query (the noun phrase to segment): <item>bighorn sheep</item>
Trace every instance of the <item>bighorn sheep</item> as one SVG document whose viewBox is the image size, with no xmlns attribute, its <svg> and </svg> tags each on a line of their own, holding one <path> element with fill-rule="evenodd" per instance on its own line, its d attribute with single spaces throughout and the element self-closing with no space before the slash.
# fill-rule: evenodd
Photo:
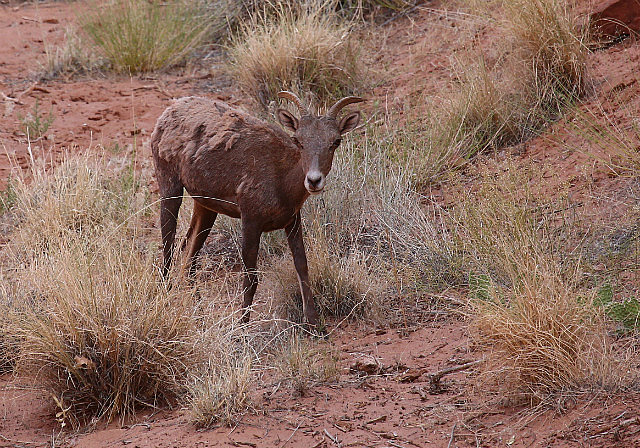
<svg viewBox="0 0 640 448">
<path fill-rule="evenodd" d="M 163 275 L 167 276 L 171 266 L 178 213 L 185 188 L 194 200 L 193 214 L 182 250 L 186 250 L 185 268 L 193 275 L 194 259 L 203 245 L 219 213 L 241 219 L 242 246 L 241 253 L 245 269 L 244 284 L 243 320 L 247 321 L 257 285 L 256 265 L 261 233 L 284 228 L 293 257 L 302 295 L 303 311 L 306 321 L 314 327 L 317 323 L 317 314 L 309 284 L 307 261 L 302 237 L 300 209 L 310 194 L 320 193 L 325 186 L 325 179 L 331 168 L 335 150 L 341 142 L 341 136 L 354 129 L 360 121 L 360 112 L 354 112 L 337 121 L 338 112 L 347 105 L 364 101 L 357 97 L 346 97 L 334 104 L 325 116 L 314 116 L 295 94 L 284 91 L 277 96 L 293 102 L 301 113 L 300 119 L 284 109 L 277 109 L 277 117 L 282 127 L 292 132 L 292 137 L 278 127 L 259 120 L 222 102 L 196 97 L 182 98 L 166 109 L 159 119 L 151 137 L 151 144 L 161 199 L 161 227 L 164 260 Z"/>
</svg>

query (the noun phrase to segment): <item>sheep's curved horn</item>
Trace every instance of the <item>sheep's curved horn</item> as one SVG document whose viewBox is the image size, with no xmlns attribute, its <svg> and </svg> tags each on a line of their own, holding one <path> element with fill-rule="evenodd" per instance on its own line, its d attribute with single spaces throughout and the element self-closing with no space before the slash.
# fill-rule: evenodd
<svg viewBox="0 0 640 448">
<path fill-rule="evenodd" d="M 287 99 L 293 102 L 298 108 L 302 114 L 308 115 L 309 113 L 308 109 L 304 106 L 302 102 L 298 97 L 298 96 L 291 92 L 287 91 L 281 91 L 277 94 L 279 98 Z"/>
<path fill-rule="evenodd" d="M 327 116 L 333 118 L 337 118 L 337 114 L 339 113 L 341 109 L 350 104 L 362 102 L 367 101 L 364 99 L 359 97 L 349 96 L 351 97 L 346 97 L 340 100 L 333 105 L 328 111 Z"/>
</svg>

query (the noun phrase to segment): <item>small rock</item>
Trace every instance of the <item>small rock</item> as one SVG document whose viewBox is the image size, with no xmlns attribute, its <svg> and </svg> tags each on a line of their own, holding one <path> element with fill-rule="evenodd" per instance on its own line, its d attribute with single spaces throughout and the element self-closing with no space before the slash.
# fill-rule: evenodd
<svg viewBox="0 0 640 448">
<path fill-rule="evenodd" d="M 384 367 L 379 363 L 377 359 L 372 356 L 366 356 L 358 360 L 349 367 L 352 372 L 362 372 L 371 375 L 381 373 Z"/>
</svg>

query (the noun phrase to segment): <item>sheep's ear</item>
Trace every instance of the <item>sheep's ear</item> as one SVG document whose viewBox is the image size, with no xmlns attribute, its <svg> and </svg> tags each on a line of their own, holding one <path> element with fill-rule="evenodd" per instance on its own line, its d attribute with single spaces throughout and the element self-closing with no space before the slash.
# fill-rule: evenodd
<svg viewBox="0 0 640 448">
<path fill-rule="evenodd" d="M 294 133 L 295 133 L 298 128 L 299 122 L 297 118 L 292 114 L 288 111 L 284 109 L 278 109 L 276 113 L 279 123 L 286 129 Z"/>
<path fill-rule="evenodd" d="M 341 135 L 343 135 L 351 131 L 356 128 L 360 121 L 361 116 L 360 112 L 355 112 L 346 116 L 340 121 L 339 126 L 339 131 Z"/>
</svg>

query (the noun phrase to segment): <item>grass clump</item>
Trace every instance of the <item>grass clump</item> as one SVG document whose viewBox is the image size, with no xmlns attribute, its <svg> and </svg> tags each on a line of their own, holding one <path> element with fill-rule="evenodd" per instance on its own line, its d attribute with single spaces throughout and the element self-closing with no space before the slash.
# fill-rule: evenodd
<svg viewBox="0 0 640 448">
<path fill-rule="evenodd" d="M 189 53 L 202 43 L 208 32 L 209 23 L 206 16 L 202 13 L 203 7 L 197 1 L 185 0 L 172 0 L 167 3 L 150 2 L 143 0 L 117 0 L 99 5 L 80 17 L 81 27 L 107 59 L 115 71 L 126 73 L 146 72 L 163 68 L 182 62 Z"/>
<path fill-rule="evenodd" d="M 354 16 L 362 18 L 374 18 L 377 12 L 383 12 L 399 13 L 408 9 L 416 5 L 420 0 L 336 0 L 336 7 L 350 16 Z"/>
<path fill-rule="evenodd" d="M 542 111 L 552 115 L 560 113 L 568 101 L 581 96 L 586 92 L 586 65 L 588 34 L 588 27 L 580 26 L 575 13 L 567 2 L 559 0 L 506 0 L 503 2 L 507 27 L 514 40 L 515 57 L 520 59 L 527 72 L 524 78 L 528 86 L 528 94 L 532 96 Z"/>
<path fill-rule="evenodd" d="M 193 375 L 191 380 L 187 385 L 188 403 L 193 421 L 200 427 L 211 427 L 217 424 L 231 425 L 238 422 L 240 417 L 250 410 L 251 402 L 250 392 L 252 388 L 252 359 L 246 355 L 235 359 L 226 357 L 222 363 L 210 361 L 200 374 Z"/>
<path fill-rule="evenodd" d="M 462 166 L 477 155 L 516 143 L 527 135 L 524 98 L 510 92 L 504 81 L 483 62 L 466 67 L 461 74 L 459 87 L 443 104 L 439 111 L 431 117 L 427 140 L 428 148 L 436 148 L 432 152 L 439 155 L 447 163 L 425 164 L 437 167 L 441 165 L 457 167 Z"/>
<path fill-rule="evenodd" d="M 149 259 L 139 254 L 132 242 L 115 245 L 113 239 L 108 247 L 96 254 L 84 245 L 66 242 L 37 266 L 30 269 L 28 286 L 30 293 L 38 298 L 18 322 L 21 339 L 21 363 L 47 384 L 69 415 L 77 418 L 88 417 L 112 419 L 118 416 L 125 417 L 141 407 L 153 407 L 174 400 L 181 382 L 197 360 L 194 347 L 195 326 L 193 298 L 189 293 L 175 288 L 171 291 L 158 281 Z"/>
<path fill-rule="evenodd" d="M 349 28 L 340 23 L 330 11 L 331 1 L 298 6 L 283 3 L 269 6 L 255 12 L 232 39 L 230 51 L 232 73 L 242 89 L 266 110 L 279 91 L 285 89 L 304 92 L 310 91 L 325 102 L 353 91 L 358 86 L 357 54 L 349 39 Z"/>
<path fill-rule="evenodd" d="M 306 338 L 293 334 L 283 345 L 276 355 L 276 369 L 279 377 L 292 388 L 294 393 L 299 396 L 304 396 L 314 384 L 323 383 L 334 381 L 339 378 L 338 356 L 328 348 L 326 344 L 309 342 Z"/>
<path fill-rule="evenodd" d="M 14 309 L 11 331 L 19 337 L 18 369 L 33 376 L 50 390 L 60 410 L 63 423 L 81 423 L 93 418 L 111 419 L 130 415 L 141 407 L 152 407 L 174 400 L 188 373 L 200 360 L 196 347 L 198 323 L 197 306 L 191 291 L 176 285 L 170 290 L 159 279 L 154 264 L 155 250 L 147 252 L 140 242 L 143 215 L 135 212 L 145 207 L 145 194 L 134 188 L 122 188 L 121 173 L 109 172 L 99 160 L 87 156 L 68 160 L 54 169 L 34 168 L 29 182 L 21 177 L 14 181 L 16 200 L 10 212 L 16 225 L 9 242 L 2 252 L 6 279 L 18 287 L 2 290 L 1 302 Z"/>
<path fill-rule="evenodd" d="M 45 44 L 45 59 L 42 65 L 42 76 L 46 79 L 50 79 L 55 78 L 61 75 L 71 75 L 89 72 L 101 66 L 102 62 L 94 52 L 86 47 L 86 44 L 83 39 L 78 33 L 76 28 L 70 26 L 65 29 L 64 44 L 60 46 Z"/>
<path fill-rule="evenodd" d="M 8 291 L 10 283 L 6 282 L 4 278 L 0 277 L 4 281 L 0 291 L 0 374 L 4 374 L 13 370 L 18 359 L 19 339 L 13 330 L 14 310 L 11 303 L 4 298 L 10 296 Z"/>
<path fill-rule="evenodd" d="M 528 181 L 511 165 L 503 176 L 482 175 L 478 192 L 465 198 L 463 205 L 458 209 L 459 233 L 465 252 L 471 255 L 470 264 L 478 274 L 474 274 L 474 298 L 471 303 L 470 319 L 473 337 L 479 345 L 489 349 L 489 358 L 483 378 L 492 377 L 505 393 L 538 401 L 563 391 L 614 385 L 618 378 L 603 319 L 580 288 L 581 277 L 578 265 L 571 263 L 565 265 L 553 255 L 543 227 L 551 224 L 539 213 L 540 207 L 526 187 Z"/>
<path fill-rule="evenodd" d="M 575 143 L 569 144 L 558 139 L 559 144 L 570 150 L 579 150 L 608 168 L 610 174 L 615 176 L 626 175 L 635 176 L 640 166 L 640 154 L 638 150 L 640 139 L 640 127 L 636 120 L 625 120 L 620 117 L 633 117 L 637 115 L 637 109 L 626 103 L 614 93 L 614 113 L 601 103 L 595 101 L 591 104 L 576 108 L 570 116 L 565 120 L 572 135 L 580 139 Z"/>
<path fill-rule="evenodd" d="M 308 251 L 307 255 L 310 274 L 311 286 L 317 311 L 325 318 L 332 317 L 363 317 L 374 318 L 380 314 L 381 299 L 383 291 L 374 280 L 368 266 L 358 255 L 340 256 L 330 249 L 327 244 L 317 239 L 317 233 L 308 237 L 312 242 L 313 250 Z M 281 258 L 287 258 L 273 264 L 273 274 L 274 284 L 281 307 L 280 313 L 292 321 L 301 321 L 303 317 L 302 312 L 302 299 L 298 284 L 296 273 L 290 260 L 290 255 L 286 254 Z"/>
<path fill-rule="evenodd" d="M 587 92 L 586 58 L 588 51 L 586 43 L 588 38 L 587 27 L 580 27 L 577 16 L 566 3 L 558 0 L 503 0 L 500 11 L 504 17 L 495 21 L 497 28 L 496 33 L 504 33 L 508 47 L 497 50 L 501 54 L 490 65 L 483 59 L 477 64 L 464 63 L 450 97 L 440 102 L 431 120 L 428 135 L 428 144 L 432 153 L 451 161 L 448 165 L 460 166 L 478 154 L 519 143 L 537 134 L 549 122 L 557 119 L 567 106 Z"/>
<path fill-rule="evenodd" d="M 82 240 L 87 246 L 104 244 L 108 246 L 109 239 L 114 235 L 130 233 L 134 228 L 126 224 L 137 211 L 145 206 L 146 192 L 133 189 L 122 189 L 122 181 L 127 175 L 126 171 L 110 177 L 105 174 L 103 163 L 88 156 L 75 158 L 67 158 L 50 174 L 44 167 L 35 169 L 32 173 L 32 179 L 28 182 L 23 178 L 17 178 L 12 184 L 13 198 L 11 210 L 15 221 L 15 230 L 12 235 L 11 254 L 21 260 L 37 260 L 40 256 L 45 257 L 59 249 L 62 242 Z M 99 241 L 104 235 L 108 240 Z"/>
<path fill-rule="evenodd" d="M 18 118 L 21 123 L 23 132 L 31 139 L 35 139 L 42 138 L 50 128 L 55 118 L 53 114 L 53 109 L 51 109 L 47 115 L 43 114 L 38 98 L 36 100 L 32 109 L 26 116 L 18 115 Z"/>
</svg>

